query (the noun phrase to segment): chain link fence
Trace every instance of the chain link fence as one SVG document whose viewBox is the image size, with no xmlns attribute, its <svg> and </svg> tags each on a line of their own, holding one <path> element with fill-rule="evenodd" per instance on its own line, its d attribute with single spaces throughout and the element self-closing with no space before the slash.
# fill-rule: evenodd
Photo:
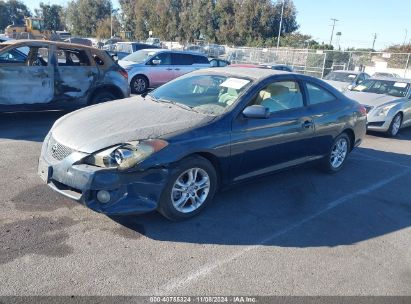
<svg viewBox="0 0 411 304">
<path fill-rule="evenodd" d="M 297 72 L 322 78 L 332 71 L 337 70 L 352 70 L 363 71 L 371 75 L 378 73 L 389 73 L 405 78 L 411 78 L 411 54 L 407 53 L 362 52 L 356 51 L 319 51 L 303 49 L 289 49 L 281 48 L 277 49 L 259 48 L 230 48 L 226 47 L 225 55 L 221 56 L 233 63 L 272 65 L 275 64 L 282 64 L 289 65 Z"/>
</svg>

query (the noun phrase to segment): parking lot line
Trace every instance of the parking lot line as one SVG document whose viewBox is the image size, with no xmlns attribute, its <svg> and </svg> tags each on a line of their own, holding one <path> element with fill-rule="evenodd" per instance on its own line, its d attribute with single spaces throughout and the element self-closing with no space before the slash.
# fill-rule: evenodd
<svg viewBox="0 0 411 304">
<path fill-rule="evenodd" d="M 373 156 L 372 156 L 359 152 L 356 151 L 354 155 L 356 154 L 361 157 L 363 158 L 358 160 L 371 160 L 385 163 L 395 165 L 399 167 L 406 168 L 411 168 L 411 166 L 408 166 L 400 163 L 385 159 Z M 353 159 L 355 158 L 350 158 Z"/>
<path fill-rule="evenodd" d="M 370 186 L 349 194 L 343 196 L 327 204 L 326 208 L 323 209 L 306 218 L 263 239 L 255 245 L 246 247 L 231 255 L 224 259 L 219 260 L 214 263 L 207 264 L 197 270 L 192 272 L 185 276 L 177 278 L 162 286 L 158 289 L 154 290 L 152 294 L 162 293 L 167 294 L 177 290 L 179 288 L 183 287 L 200 278 L 205 276 L 214 270 L 254 250 L 259 248 L 263 245 L 272 241 L 276 238 L 285 234 L 299 227 L 325 213 L 353 199 L 358 196 L 368 194 L 410 173 L 411 173 L 411 167 L 404 166 L 406 170 L 371 185 Z"/>
</svg>

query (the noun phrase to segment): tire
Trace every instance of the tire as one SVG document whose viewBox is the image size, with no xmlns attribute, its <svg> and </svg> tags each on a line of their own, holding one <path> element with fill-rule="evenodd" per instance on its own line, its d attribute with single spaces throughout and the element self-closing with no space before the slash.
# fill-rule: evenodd
<svg viewBox="0 0 411 304">
<path fill-rule="evenodd" d="M 130 84 L 131 89 L 132 93 L 137 94 L 142 94 L 147 91 L 149 85 L 148 80 L 144 75 L 136 75 L 132 80 Z"/>
<path fill-rule="evenodd" d="M 192 156 L 182 160 L 173 171 L 160 198 L 158 210 L 163 216 L 172 221 L 179 221 L 190 218 L 200 213 L 212 200 L 216 192 L 218 181 L 216 171 L 214 167 L 209 161 L 202 157 L 198 156 Z M 190 183 L 190 172 L 195 172 L 192 170 L 197 170 L 196 179 Z"/>
<path fill-rule="evenodd" d="M 103 91 L 96 93 L 93 97 L 90 103 L 91 105 L 105 102 L 117 99 L 117 98 L 115 95 L 108 91 Z"/>
<path fill-rule="evenodd" d="M 348 155 L 351 150 L 351 141 L 349 137 L 346 133 L 343 133 L 337 137 L 334 141 L 328 154 L 322 161 L 322 168 L 324 172 L 331 173 L 336 173 L 342 169 L 346 161 Z"/>
<path fill-rule="evenodd" d="M 401 127 L 402 123 L 402 115 L 401 113 L 397 113 L 393 118 L 393 119 L 387 132 L 387 135 L 390 137 L 395 137 L 398 133 Z"/>
</svg>

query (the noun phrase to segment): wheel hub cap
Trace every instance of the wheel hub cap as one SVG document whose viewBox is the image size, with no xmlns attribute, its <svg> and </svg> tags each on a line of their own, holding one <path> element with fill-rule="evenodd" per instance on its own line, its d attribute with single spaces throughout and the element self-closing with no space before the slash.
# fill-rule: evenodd
<svg viewBox="0 0 411 304">
<path fill-rule="evenodd" d="M 334 145 L 332 150 L 330 159 L 331 165 L 333 168 L 337 168 L 341 166 L 343 163 L 346 157 L 348 150 L 348 143 L 346 139 L 344 138 L 340 138 Z"/>
<path fill-rule="evenodd" d="M 209 177 L 206 171 L 200 168 L 192 168 L 184 172 L 178 177 L 173 186 L 171 194 L 171 200 L 175 209 L 180 212 L 184 213 L 188 213 L 193 211 L 199 208 L 205 201 L 207 199 L 210 188 L 210 182 Z"/>
</svg>

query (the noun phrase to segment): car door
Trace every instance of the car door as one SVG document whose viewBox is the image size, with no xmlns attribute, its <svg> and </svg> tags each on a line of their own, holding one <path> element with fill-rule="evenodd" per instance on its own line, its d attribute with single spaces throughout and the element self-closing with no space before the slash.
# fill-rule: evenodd
<svg viewBox="0 0 411 304">
<path fill-rule="evenodd" d="M 231 176 L 234 181 L 241 180 L 304 162 L 312 158 L 314 149 L 312 144 L 314 132 L 314 126 L 306 106 L 305 97 L 300 83 L 291 76 L 283 76 L 283 78 L 270 81 L 258 90 L 248 105 L 254 104 L 266 106 L 270 112 L 269 117 L 264 119 L 254 119 L 246 118 L 241 114 L 233 120 L 232 127 L 231 160 Z"/>
<path fill-rule="evenodd" d="M 342 104 L 340 100 L 331 92 L 320 84 L 308 81 L 304 81 L 304 88 L 306 92 L 308 107 L 308 114 L 312 117 L 315 127 L 315 135 L 314 140 L 315 154 L 320 155 L 325 155 L 328 153 L 331 146 L 334 141 L 334 137 L 338 135 L 341 130 L 341 124 L 345 123 L 343 115 L 341 117 Z"/>
<path fill-rule="evenodd" d="M 94 62 L 90 57 L 89 52 L 85 49 L 73 47 L 63 47 L 57 46 L 55 50 L 55 56 L 54 58 L 56 62 L 55 77 L 55 95 L 59 102 L 86 102 L 88 95 L 88 93 L 95 82 L 97 82 L 99 76 L 99 72 Z"/>
<path fill-rule="evenodd" d="M 175 77 L 179 77 L 196 69 L 194 67 L 193 64 L 193 57 L 191 54 L 177 53 L 172 53 L 171 55 L 171 59 L 175 75 Z"/>
<path fill-rule="evenodd" d="M 171 56 L 170 52 L 162 52 L 153 56 L 147 63 L 148 77 L 149 77 L 150 85 L 154 86 L 158 86 L 168 82 L 175 78 L 174 66 L 171 63 Z"/>
<path fill-rule="evenodd" d="M 37 43 L 35 45 L 25 44 L 20 44 L 13 48 L 1 51 L 0 54 L 0 105 L 7 105 L 30 104 L 43 104 L 51 102 L 54 94 L 53 75 L 53 68 L 50 62 L 50 53 L 49 45 L 45 43 L 44 45 Z"/>
</svg>

